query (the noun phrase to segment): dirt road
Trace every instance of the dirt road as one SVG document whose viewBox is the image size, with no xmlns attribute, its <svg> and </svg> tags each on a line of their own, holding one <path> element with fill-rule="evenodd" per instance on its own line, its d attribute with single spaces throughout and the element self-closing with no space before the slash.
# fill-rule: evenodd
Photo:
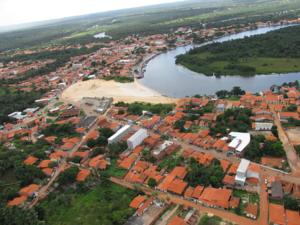
<svg viewBox="0 0 300 225">
<path fill-rule="evenodd" d="M 285 150 L 288 161 L 289 164 L 292 170 L 292 173 L 295 175 L 300 175 L 300 161 L 298 156 L 297 155 L 293 145 L 291 143 L 282 125 L 278 115 L 273 109 L 272 111 L 274 118 L 274 122 L 277 127 L 278 131 L 278 135 L 283 144 L 284 150 Z"/>
<path fill-rule="evenodd" d="M 155 190 L 158 198 L 175 204 L 178 204 L 197 209 L 198 210 L 202 212 L 210 213 L 220 217 L 224 219 L 240 225 L 265 225 L 269 224 L 265 220 L 265 213 L 263 218 L 258 220 L 254 220 L 243 217 L 222 209 L 211 208 L 205 207 L 199 204 L 194 203 L 196 202 L 189 201 L 181 197 L 167 193 L 162 192 L 157 190 Z M 121 185 L 130 189 L 135 189 L 134 185 L 123 180 L 118 178 L 113 178 L 114 177 L 110 178 L 110 180 L 115 183 L 119 185 Z M 140 186 L 141 191 L 149 195 L 152 195 L 153 191 L 152 189 L 144 186 Z"/>
</svg>

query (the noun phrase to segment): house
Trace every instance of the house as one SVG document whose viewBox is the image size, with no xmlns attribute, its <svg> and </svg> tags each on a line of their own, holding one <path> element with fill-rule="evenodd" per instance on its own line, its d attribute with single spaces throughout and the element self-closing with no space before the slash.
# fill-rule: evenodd
<svg viewBox="0 0 300 225">
<path fill-rule="evenodd" d="M 29 185 L 23 188 L 19 191 L 19 194 L 22 196 L 26 196 L 30 197 L 31 196 L 36 192 L 39 190 L 40 186 L 41 185 L 34 184 L 30 184 L 32 185 Z"/>
<path fill-rule="evenodd" d="M 169 221 L 167 225 L 187 225 L 187 224 L 183 218 L 176 216 L 174 217 Z"/>
<path fill-rule="evenodd" d="M 90 174 L 91 173 L 90 170 L 86 169 L 81 169 L 78 173 L 76 179 L 76 181 L 81 182 L 85 181 L 86 179 Z"/>
<path fill-rule="evenodd" d="M 282 183 L 279 181 L 274 181 L 273 183 L 272 181 L 271 188 L 271 197 L 274 199 L 283 199 L 283 190 Z"/>
<path fill-rule="evenodd" d="M 135 197 L 131 202 L 129 206 L 132 208 L 137 209 L 143 204 L 146 200 L 147 199 L 145 195 L 139 195 Z"/>
<path fill-rule="evenodd" d="M 210 187 L 206 187 L 208 188 L 205 188 L 200 197 L 200 201 L 206 205 L 210 207 L 217 207 L 227 209 L 229 208 L 229 204 L 232 194 L 232 190 L 226 189 L 219 189 Z"/>
<path fill-rule="evenodd" d="M 288 119 L 292 118 L 296 120 L 299 120 L 300 119 L 299 116 L 298 112 L 280 112 L 279 115 L 281 121 L 284 122 L 288 122 Z"/>
<path fill-rule="evenodd" d="M 22 205 L 27 199 L 27 196 L 20 196 L 13 199 L 14 200 L 9 201 L 7 205 L 10 207 Z"/>
</svg>

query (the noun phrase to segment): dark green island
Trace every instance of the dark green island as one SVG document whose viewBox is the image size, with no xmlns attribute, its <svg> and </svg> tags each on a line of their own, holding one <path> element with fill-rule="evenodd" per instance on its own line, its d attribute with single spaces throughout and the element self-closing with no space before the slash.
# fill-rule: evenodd
<svg viewBox="0 0 300 225">
<path fill-rule="evenodd" d="M 284 28 L 261 35 L 258 35 L 242 39 L 229 41 L 221 43 L 215 43 L 190 50 L 188 53 L 177 56 L 176 63 L 184 66 L 193 71 L 204 74 L 208 76 L 214 75 L 218 76 L 223 75 L 235 75 L 250 76 L 258 74 L 287 73 L 300 71 L 300 26 L 293 26 Z"/>
</svg>

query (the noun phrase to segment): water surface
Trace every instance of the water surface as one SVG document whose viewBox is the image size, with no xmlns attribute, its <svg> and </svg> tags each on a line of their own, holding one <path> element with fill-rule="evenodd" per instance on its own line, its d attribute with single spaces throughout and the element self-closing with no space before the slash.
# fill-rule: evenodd
<svg viewBox="0 0 300 225">
<path fill-rule="evenodd" d="M 300 80 L 300 72 L 284 74 L 258 75 L 249 77 L 235 76 L 222 76 L 219 78 L 213 76 L 209 77 L 192 71 L 179 65 L 175 65 L 176 56 L 185 53 L 195 46 L 193 45 L 189 45 L 184 47 L 180 47 L 157 56 L 148 63 L 144 77 L 144 78 L 139 81 L 144 85 L 159 92 L 164 95 L 172 97 L 179 97 L 192 96 L 196 94 L 205 95 L 213 94 L 217 91 L 223 89 L 229 90 L 235 86 L 239 86 L 246 91 L 257 92 L 267 89 L 274 84 L 278 85 L 287 82 L 298 80 Z M 267 33 L 270 31 L 282 28 L 282 26 L 278 26 L 276 27 L 267 27 L 223 37 L 214 41 L 217 42 L 222 42 L 230 40 L 239 39 L 249 36 Z M 212 42 L 207 42 L 207 44 Z"/>
</svg>

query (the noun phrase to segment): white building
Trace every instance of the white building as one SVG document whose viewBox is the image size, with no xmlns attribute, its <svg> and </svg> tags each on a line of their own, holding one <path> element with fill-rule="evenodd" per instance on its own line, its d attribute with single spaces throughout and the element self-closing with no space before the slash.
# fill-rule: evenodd
<svg viewBox="0 0 300 225">
<path fill-rule="evenodd" d="M 263 122 L 255 122 L 253 126 L 253 127 L 256 131 L 267 130 L 271 130 L 273 126 L 273 123 Z"/>
<path fill-rule="evenodd" d="M 174 142 L 166 140 L 166 141 L 163 142 L 158 148 L 153 151 L 153 155 L 156 156 L 160 155 L 163 151 L 164 151 L 170 146 L 174 143 Z"/>
<path fill-rule="evenodd" d="M 9 113 L 8 117 L 18 120 L 21 120 L 27 117 L 27 115 L 22 113 L 23 112 L 14 112 L 10 114 Z"/>
<path fill-rule="evenodd" d="M 248 160 L 244 159 L 242 159 L 237 170 L 237 172 L 235 178 L 235 183 L 239 185 L 244 186 L 245 182 L 247 178 L 254 178 L 259 179 L 259 172 L 253 168 L 255 168 L 255 166 L 254 165 L 252 169 L 250 165 L 252 163 Z"/>
<path fill-rule="evenodd" d="M 228 134 L 232 140 L 228 145 L 230 148 L 235 150 L 237 154 L 241 154 L 248 145 L 250 143 L 251 137 L 249 133 L 232 132 Z"/>
<path fill-rule="evenodd" d="M 108 138 L 108 144 L 112 144 L 117 142 L 121 140 L 122 138 L 123 137 L 130 131 L 131 127 L 130 125 L 126 125 L 124 126 L 118 130 L 115 134 Z"/>
<path fill-rule="evenodd" d="M 139 129 L 136 133 L 131 136 L 127 141 L 128 147 L 129 149 L 133 149 L 137 146 L 141 144 L 144 140 L 146 138 L 149 136 L 147 130 L 145 129 Z"/>
</svg>

